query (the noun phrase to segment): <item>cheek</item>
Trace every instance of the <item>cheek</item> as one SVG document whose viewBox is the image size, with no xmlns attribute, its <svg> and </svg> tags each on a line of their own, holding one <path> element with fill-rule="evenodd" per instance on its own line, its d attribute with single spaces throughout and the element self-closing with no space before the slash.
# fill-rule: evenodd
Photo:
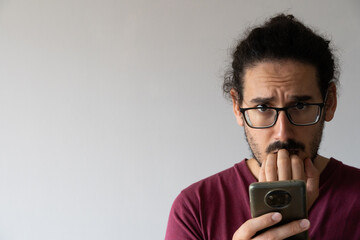
<svg viewBox="0 0 360 240">
<path fill-rule="evenodd" d="M 259 150 L 263 152 L 268 146 L 268 145 L 272 143 L 271 138 L 271 133 L 269 130 L 271 129 L 251 129 L 247 131 L 249 132 L 248 133 L 251 137 L 253 142 L 258 146 Z"/>
<path fill-rule="evenodd" d="M 302 128 L 304 129 L 299 129 L 299 131 L 297 131 L 295 136 L 296 136 L 294 140 L 299 142 L 305 145 L 305 154 L 307 155 L 311 154 L 312 151 L 314 147 L 313 145 L 317 145 L 318 146 L 320 144 L 322 132 L 321 130 L 321 126 L 315 125 L 317 126 L 312 126 Z"/>
<path fill-rule="evenodd" d="M 318 131 L 319 130 L 317 127 L 313 126 L 307 126 L 303 127 L 299 127 L 295 133 L 295 138 L 294 140 L 300 141 L 306 145 L 310 144 L 311 141 L 314 137 Z"/>
</svg>

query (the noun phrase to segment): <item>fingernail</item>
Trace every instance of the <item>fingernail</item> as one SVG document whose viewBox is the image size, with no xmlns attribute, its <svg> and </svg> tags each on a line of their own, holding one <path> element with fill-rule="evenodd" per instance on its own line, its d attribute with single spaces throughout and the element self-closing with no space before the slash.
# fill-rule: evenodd
<svg viewBox="0 0 360 240">
<path fill-rule="evenodd" d="M 280 213 L 275 213 L 272 215 L 272 219 L 275 221 L 280 221 L 282 216 L 281 215 Z"/>
<path fill-rule="evenodd" d="M 309 220 L 305 219 L 304 219 L 300 221 L 300 227 L 304 229 L 307 229 L 310 225 L 310 224 Z"/>
</svg>

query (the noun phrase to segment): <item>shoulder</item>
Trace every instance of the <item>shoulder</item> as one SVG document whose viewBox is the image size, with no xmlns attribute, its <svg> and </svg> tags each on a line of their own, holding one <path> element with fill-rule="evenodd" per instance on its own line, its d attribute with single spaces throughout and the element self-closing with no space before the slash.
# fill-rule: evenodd
<svg viewBox="0 0 360 240">
<path fill-rule="evenodd" d="M 251 182 L 256 181 L 250 172 L 244 160 L 234 166 L 199 181 L 182 190 L 173 203 L 168 222 L 166 239 L 203 239 L 202 235 L 210 239 L 228 239 L 227 234 L 233 233 L 241 222 L 244 221 L 250 217 L 248 194 L 248 187 Z M 231 217 L 225 213 L 230 213 Z"/>
<path fill-rule="evenodd" d="M 340 197 L 343 195 L 360 195 L 360 192 L 357 190 L 360 184 L 360 169 L 347 165 L 338 160 L 331 158 L 328 164 L 323 172 L 320 176 L 320 190 L 322 194 L 327 195 L 324 193 L 329 193 L 333 194 L 337 193 Z"/>
<path fill-rule="evenodd" d="M 175 200 L 173 204 L 173 210 L 175 211 L 186 212 L 194 216 L 209 217 L 206 215 L 212 215 L 216 212 L 224 212 L 229 211 L 229 208 L 242 208 L 238 205 L 248 205 L 249 200 L 248 188 L 251 183 L 257 181 L 255 179 L 247 167 L 245 159 L 239 163 L 234 165 L 234 166 L 197 182 L 182 190 L 181 192 Z M 201 210 L 206 209 L 206 212 Z"/>
<path fill-rule="evenodd" d="M 332 172 L 334 172 L 334 174 L 341 175 L 341 179 L 338 179 L 338 181 L 342 179 L 343 180 L 360 181 L 360 169 L 357 168 L 352 166 L 347 165 L 338 160 L 331 158 L 329 164 L 330 165 L 329 167 Z"/>
<path fill-rule="evenodd" d="M 360 196 L 360 192 L 358 189 L 360 185 L 360 169 L 347 165 L 333 158 L 332 157 L 320 177 L 320 193 L 316 202 L 309 213 L 309 217 L 313 227 L 310 231 L 312 238 L 320 238 L 325 236 L 321 235 L 325 232 L 334 239 L 353 239 L 354 236 L 359 236 L 360 222 L 359 223 L 360 203 L 358 200 Z M 329 229 L 331 230 L 329 234 Z"/>
<path fill-rule="evenodd" d="M 252 182 L 256 180 L 251 173 L 247 167 L 246 162 L 246 158 L 244 160 L 227 169 L 192 184 L 183 190 L 180 194 L 186 197 L 200 197 L 203 195 L 214 194 L 219 191 L 223 192 L 234 188 L 234 185 L 248 185 Z"/>
</svg>

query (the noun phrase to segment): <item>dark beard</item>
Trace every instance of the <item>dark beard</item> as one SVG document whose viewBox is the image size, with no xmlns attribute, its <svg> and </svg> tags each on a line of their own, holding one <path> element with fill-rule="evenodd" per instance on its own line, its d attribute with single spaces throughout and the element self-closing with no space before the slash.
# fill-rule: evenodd
<svg viewBox="0 0 360 240">
<path fill-rule="evenodd" d="M 305 151 L 305 146 L 303 143 L 295 141 L 296 140 L 290 139 L 289 140 L 285 142 L 277 141 L 269 145 L 266 150 L 266 153 L 270 153 L 281 149 L 286 149 L 289 153 L 290 154 L 298 154 L 299 150 Z"/>
<path fill-rule="evenodd" d="M 289 140 L 285 142 L 277 141 L 270 144 L 266 149 L 266 153 L 270 153 L 277 150 L 281 149 L 285 149 L 288 150 L 290 155 L 294 154 L 298 154 L 300 150 L 305 151 L 305 144 L 304 144 L 293 139 L 289 139 Z M 322 138 L 323 131 L 324 127 L 324 118 L 319 121 L 320 126 L 318 132 L 314 136 L 310 144 L 310 158 L 313 163 L 318 154 L 318 152 Z M 245 137 L 251 152 L 253 158 L 258 162 L 259 166 L 261 166 L 262 161 L 258 158 L 262 155 L 258 152 L 259 148 L 257 144 L 254 141 L 251 136 L 248 135 L 246 129 L 244 129 Z M 300 127 L 302 126 L 297 126 Z"/>
</svg>

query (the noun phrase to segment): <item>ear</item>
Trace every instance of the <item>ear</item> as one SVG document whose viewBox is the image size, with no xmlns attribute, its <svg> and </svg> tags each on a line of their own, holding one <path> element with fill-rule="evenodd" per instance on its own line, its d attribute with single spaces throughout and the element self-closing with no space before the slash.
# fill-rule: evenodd
<svg viewBox="0 0 360 240">
<path fill-rule="evenodd" d="M 333 118 L 336 110 L 337 104 L 337 91 L 336 86 L 334 83 L 330 83 L 328 90 L 326 103 L 325 104 L 325 121 L 331 121 Z"/>
<path fill-rule="evenodd" d="M 238 125 L 243 126 L 244 126 L 244 122 L 242 114 L 240 111 L 240 106 L 237 99 L 238 99 L 238 94 L 236 90 L 235 89 L 231 89 L 230 92 L 232 99 L 233 107 L 233 111 L 237 121 Z"/>
</svg>

